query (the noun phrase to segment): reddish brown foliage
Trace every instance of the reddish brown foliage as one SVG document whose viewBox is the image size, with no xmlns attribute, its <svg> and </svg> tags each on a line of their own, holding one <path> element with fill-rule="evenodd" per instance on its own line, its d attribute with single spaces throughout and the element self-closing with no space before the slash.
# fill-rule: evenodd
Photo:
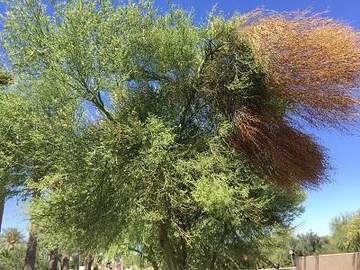
<svg viewBox="0 0 360 270">
<path fill-rule="evenodd" d="M 356 119 L 356 107 L 360 102 L 354 95 L 354 90 L 360 88 L 359 76 L 360 72 L 360 35 L 349 26 L 341 22 L 319 16 L 320 15 L 307 16 L 307 12 L 303 12 L 280 14 L 271 14 L 267 17 L 258 12 L 248 15 L 248 23 L 245 27 L 239 28 L 239 37 L 250 42 L 254 49 L 256 59 L 266 68 L 268 91 L 275 95 L 291 102 L 292 112 L 307 120 L 312 126 L 324 126 L 328 125 L 338 128 Z"/>
<path fill-rule="evenodd" d="M 235 120 L 236 131 L 229 139 L 229 144 L 238 150 L 246 152 L 253 163 L 274 182 L 288 188 L 298 184 L 305 186 L 316 186 L 321 181 L 326 180 L 326 173 L 327 165 L 324 150 L 309 136 L 297 130 L 290 126 L 280 117 L 276 117 L 270 113 L 268 114 L 257 115 L 250 111 L 242 111 L 236 113 Z"/>
<path fill-rule="evenodd" d="M 221 114 L 234 122 L 234 130 L 229 139 L 230 145 L 239 151 L 245 151 L 253 163 L 272 181 L 284 187 L 291 187 L 298 184 L 305 186 L 315 186 L 326 179 L 328 165 L 324 150 L 309 136 L 299 131 L 294 125 L 301 117 L 314 127 L 329 126 L 336 128 L 343 128 L 356 120 L 356 111 L 359 101 L 354 92 L 360 87 L 359 73 L 360 69 L 360 59 L 359 34 L 346 24 L 316 15 L 310 16 L 305 12 L 281 14 L 273 13 L 266 15 L 258 11 L 246 16 L 245 24 L 243 18 L 236 18 L 231 22 L 236 32 L 236 38 L 217 47 L 216 56 L 203 68 L 203 89 L 212 106 L 213 112 Z M 243 87 L 233 88 L 235 80 L 243 81 Z"/>
</svg>

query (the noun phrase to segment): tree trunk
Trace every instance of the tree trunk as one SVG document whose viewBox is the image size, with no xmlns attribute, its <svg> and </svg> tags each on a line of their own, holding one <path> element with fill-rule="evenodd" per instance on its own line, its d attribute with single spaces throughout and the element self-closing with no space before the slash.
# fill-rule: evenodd
<svg viewBox="0 0 360 270">
<path fill-rule="evenodd" d="M 24 270 L 35 270 L 36 256 L 37 244 L 37 240 L 36 229 L 34 224 L 33 221 L 30 220 L 30 224 L 29 239 L 27 245 L 27 247 L 25 259 Z"/>
<path fill-rule="evenodd" d="M 177 270 L 175 262 L 175 259 L 174 252 L 171 245 L 170 241 L 168 237 L 168 231 L 167 226 L 168 225 L 163 222 L 162 221 L 159 225 L 159 240 L 162 251 L 167 268 L 167 270 Z"/>
<path fill-rule="evenodd" d="M 49 266 L 49 270 L 57 270 L 58 268 L 58 254 L 57 250 L 53 250 L 55 251 L 51 251 L 50 258 Z"/>
<path fill-rule="evenodd" d="M 69 258 L 68 254 L 64 252 L 62 260 L 62 266 L 61 270 L 69 270 L 70 266 L 69 268 Z"/>
<path fill-rule="evenodd" d="M 80 266 L 80 260 L 81 262 L 80 257 L 80 252 L 78 252 L 76 256 L 74 258 L 74 270 L 79 270 Z"/>
<path fill-rule="evenodd" d="M 92 265 L 94 260 L 92 257 L 89 257 L 85 259 L 85 270 L 91 270 Z"/>
<path fill-rule="evenodd" d="M 5 202 L 6 200 L 5 201 L 6 196 L 5 195 L 6 191 L 3 185 L 0 185 L 0 232 L 1 234 L 2 223 L 4 211 Z"/>
<path fill-rule="evenodd" d="M 37 245 L 37 231 L 36 226 L 33 220 L 31 219 L 30 218 L 30 222 L 29 239 L 27 244 L 27 248 L 25 257 L 24 270 L 35 270 L 36 259 Z M 33 191 L 33 193 L 32 197 L 35 198 L 39 197 L 40 195 L 38 191 Z"/>
<path fill-rule="evenodd" d="M 0 194 L 0 232 L 1 234 L 2 222 L 4 212 L 5 198 L 5 197 Z"/>
</svg>

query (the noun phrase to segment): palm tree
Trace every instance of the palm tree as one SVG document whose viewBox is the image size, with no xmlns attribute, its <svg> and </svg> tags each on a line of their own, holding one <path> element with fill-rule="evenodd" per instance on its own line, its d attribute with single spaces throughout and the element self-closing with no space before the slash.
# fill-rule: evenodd
<svg viewBox="0 0 360 270">
<path fill-rule="evenodd" d="M 24 243 L 24 237 L 20 231 L 16 228 L 6 228 L 8 229 L 4 229 L 4 233 L 0 235 L 0 249 L 7 249 L 11 250 L 20 245 Z"/>
</svg>

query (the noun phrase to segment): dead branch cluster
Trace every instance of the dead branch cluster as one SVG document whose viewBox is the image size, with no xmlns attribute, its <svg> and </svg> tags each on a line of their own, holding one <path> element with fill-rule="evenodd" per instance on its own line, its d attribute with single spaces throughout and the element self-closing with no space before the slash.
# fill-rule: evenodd
<svg viewBox="0 0 360 270">
<path fill-rule="evenodd" d="M 235 131 L 229 138 L 230 145 L 239 151 L 245 151 L 253 163 L 273 182 L 283 187 L 289 188 L 299 184 L 303 186 L 316 186 L 321 182 L 327 179 L 327 170 L 328 166 L 325 151 L 312 137 L 294 128 L 282 118 L 278 118 L 271 114 L 259 114 L 249 111 L 237 112 L 235 119 Z"/>
<path fill-rule="evenodd" d="M 317 15 L 310 15 L 306 12 L 265 14 L 260 11 L 246 15 L 247 20 L 235 18 L 232 22 L 236 29 L 237 35 L 236 42 L 230 42 L 225 46 L 219 47 L 216 56 L 204 67 L 203 78 L 204 92 L 210 101 L 214 113 L 219 113 L 234 121 L 234 130 L 228 140 L 231 146 L 240 151 L 245 151 L 256 166 L 274 182 L 286 187 L 299 184 L 305 186 L 315 186 L 326 179 L 328 164 L 325 152 L 312 137 L 298 130 L 295 123 L 301 119 L 315 127 L 329 126 L 335 128 L 343 128 L 357 120 L 356 115 L 359 100 L 355 93 L 360 87 L 359 73 L 360 69 L 360 57 L 359 34 L 346 24 Z"/>
<path fill-rule="evenodd" d="M 305 119 L 308 123 L 317 127 L 322 126 L 330 126 L 338 128 L 356 119 L 356 107 L 360 102 L 353 93 L 360 88 L 360 34 L 344 23 L 318 15 L 308 16 L 308 12 L 302 12 L 273 14 L 268 16 L 257 13 L 249 14 L 250 23 L 239 29 L 239 37 L 249 41 L 254 49 L 255 57 L 266 70 L 266 80 L 269 92 L 290 102 L 292 106 L 292 112 Z"/>
</svg>

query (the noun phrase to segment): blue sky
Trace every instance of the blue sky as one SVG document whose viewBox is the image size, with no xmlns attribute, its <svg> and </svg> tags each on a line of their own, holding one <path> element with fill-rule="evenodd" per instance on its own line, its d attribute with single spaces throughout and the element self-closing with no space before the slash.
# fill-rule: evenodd
<svg viewBox="0 0 360 270">
<path fill-rule="evenodd" d="M 298 233 L 304 233 L 310 230 L 321 235 L 325 235 L 330 233 L 329 223 L 332 218 L 342 213 L 351 212 L 360 208 L 360 165 L 359 163 L 360 159 L 358 155 L 360 151 L 360 128 L 354 128 L 352 131 L 353 135 L 345 135 L 334 131 L 320 130 L 321 131 L 311 130 L 322 144 L 327 148 L 331 163 L 334 169 L 331 173 L 331 182 L 320 187 L 320 189 L 315 191 L 308 191 L 308 195 L 304 205 L 306 210 L 304 214 L 294 222 Z M 319 12 L 328 11 L 328 16 L 345 21 L 360 31 L 360 0 L 322 0 L 318 1 L 302 0 L 294 0 L 290 1 L 286 0 L 261 1 L 249 0 L 225 0 L 221 1 L 209 0 L 192 1 L 188 0 L 173 0 L 172 3 L 178 3 L 182 8 L 194 10 L 196 22 L 205 22 L 207 14 L 216 3 L 218 10 L 222 10 L 225 16 L 230 17 L 236 11 L 241 13 L 245 13 L 259 7 L 272 10 L 282 11 L 302 10 L 311 7 L 313 12 Z M 21 215 L 21 207 L 18 206 L 15 198 L 7 202 L 4 215 L 3 228 L 16 226 L 23 230 L 26 228 L 26 217 Z M 156 0 L 155 2 L 158 7 L 165 10 L 167 5 L 165 0 Z"/>
</svg>

